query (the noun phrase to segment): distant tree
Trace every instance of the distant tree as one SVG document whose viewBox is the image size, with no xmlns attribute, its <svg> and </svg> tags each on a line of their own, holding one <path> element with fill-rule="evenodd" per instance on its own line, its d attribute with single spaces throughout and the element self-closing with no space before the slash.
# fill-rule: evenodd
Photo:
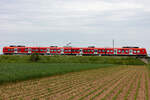
<svg viewBox="0 0 150 100">
<path fill-rule="evenodd" d="M 30 60 L 33 62 L 38 62 L 36 61 L 40 60 L 39 54 L 37 53 L 32 53 L 30 57 Z"/>
</svg>

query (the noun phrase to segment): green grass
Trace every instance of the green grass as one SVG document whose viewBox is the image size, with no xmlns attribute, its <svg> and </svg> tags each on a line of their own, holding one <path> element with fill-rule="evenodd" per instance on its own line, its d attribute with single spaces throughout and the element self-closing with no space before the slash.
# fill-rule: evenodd
<svg viewBox="0 0 150 100">
<path fill-rule="evenodd" d="M 69 72 L 79 71 L 84 70 L 98 68 L 114 65 L 144 65 L 144 63 L 138 59 L 131 57 L 110 57 L 88 56 L 39 56 L 39 60 L 35 63 L 34 64 L 31 60 L 31 56 L 24 55 L 26 56 L 20 55 L 1 55 L 0 58 L 0 84 L 7 82 L 13 82 L 30 79 L 34 78 L 38 78 L 42 77 L 55 75 L 68 73 Z"/>
<path fill-rule="evenodd" d="M 7 82 L 14 82 L 24 80 L 35 78 L 43 77 L 48 76 L 63 74 L 70 72 L 85 70 L 90 69 L 98 68 L 102 68 L 106 67 L 113 66 L 112 64 L 91 64 L 87 63 L 83 64 L 82 62 L 82 64 L 78 63 L 53 63 L 55 64 L 47 63 L 0 63 L 0 84 Z"/>
<path fill-rule="evenodd" d="M 36 61 L 39 63 L 90 63 L 105 64 L 114 64 L 129 65 L 144 65 L 144 63 L 138 59 L 137 59 L 133 57 L 120 57 L 114 56 L 116 57 L 112 56 L 40 56 L 40 60 Z M 15 55 L 11 56 L 5 55 L 1 55 L 0 58 L 0 63 L 32 63 L 30 59 L 30 56 L 20 56 Z"/>
</svg>

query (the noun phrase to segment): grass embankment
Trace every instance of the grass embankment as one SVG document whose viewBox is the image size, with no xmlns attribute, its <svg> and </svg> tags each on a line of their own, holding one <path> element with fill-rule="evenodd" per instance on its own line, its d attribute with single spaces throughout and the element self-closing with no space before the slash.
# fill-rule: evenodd
<svg viewBox="0 0 150 100">
<path fill-rule="evenodd" d="M 79 56 L 40 56 L 40 59 L 35 63 L 34 61 L 34 63 L 29 59 L 31 59 L 30 56 L 0 56 L 0 84 L 2 83 L 9 82 L 13 82 L 30 79 L 35 78 L 37 78 L 47 76 L 62 74 L 70 72 L 85 70 L 90 69 L 106 67 L 114 65 L 143 65 L 144 63 L 138 59 L 126 57 L 106 57 L 88 56 L 83 56 L 85 57 Z"/>
<path fill-rule="evenodd" d="M 90 63 L 105 64 L 113 64 L 128 65 L 143 65 L 144 63 L 138 59 L 131 57 L 119 57 L 105 56 L 101 57 L 97 56 L 40 56 L 40 60 L 36 61 L 39 63 Z M 3 55 L 5 56 L 0 56 L 0 63 L 31 63 L 30 56 L 9 56 Z"/>
</svg>

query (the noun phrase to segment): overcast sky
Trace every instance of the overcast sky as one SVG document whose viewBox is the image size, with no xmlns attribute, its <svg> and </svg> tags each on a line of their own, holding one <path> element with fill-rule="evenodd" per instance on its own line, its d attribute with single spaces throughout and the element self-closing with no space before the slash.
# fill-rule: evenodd
<svg viewBox="0 0 150 100">
<path fill-rule="evenodd" d="M 81 47 L 85 47 L 89 46 L 94 45 L 98 47 L 112 47 L 112 41 L 114 38 L 116 47 L 129 46 L 136 46 L 145 47 L 149 52 L 150 42 L 150 0 L 0 0 L 0 47 L 7 46 L 13 44 L 32 46 L 48 46 L 53 45 L 64 46 L 68 42 L 72 42 L 72 46 Z"/>
</svg>

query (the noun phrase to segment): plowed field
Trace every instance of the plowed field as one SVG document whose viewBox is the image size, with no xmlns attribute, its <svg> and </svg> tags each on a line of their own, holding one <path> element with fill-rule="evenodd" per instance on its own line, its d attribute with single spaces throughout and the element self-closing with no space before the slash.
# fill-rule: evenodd
<svg viewBox="0 0 150 100">
<path fill-rule="evenodd" d="M 90 70 L 79 72 L 75 72 L 62 75 L 33 80 L 25 81 L 23 82 L 0 85 L 0 99 L 5 100 L 58 100 L 150 100 L 150 79 L 148 73 L 148 69 L 144 66 L 119 66 L 120 67 L 99 68 L 101 69 Z"/>
</svg>

